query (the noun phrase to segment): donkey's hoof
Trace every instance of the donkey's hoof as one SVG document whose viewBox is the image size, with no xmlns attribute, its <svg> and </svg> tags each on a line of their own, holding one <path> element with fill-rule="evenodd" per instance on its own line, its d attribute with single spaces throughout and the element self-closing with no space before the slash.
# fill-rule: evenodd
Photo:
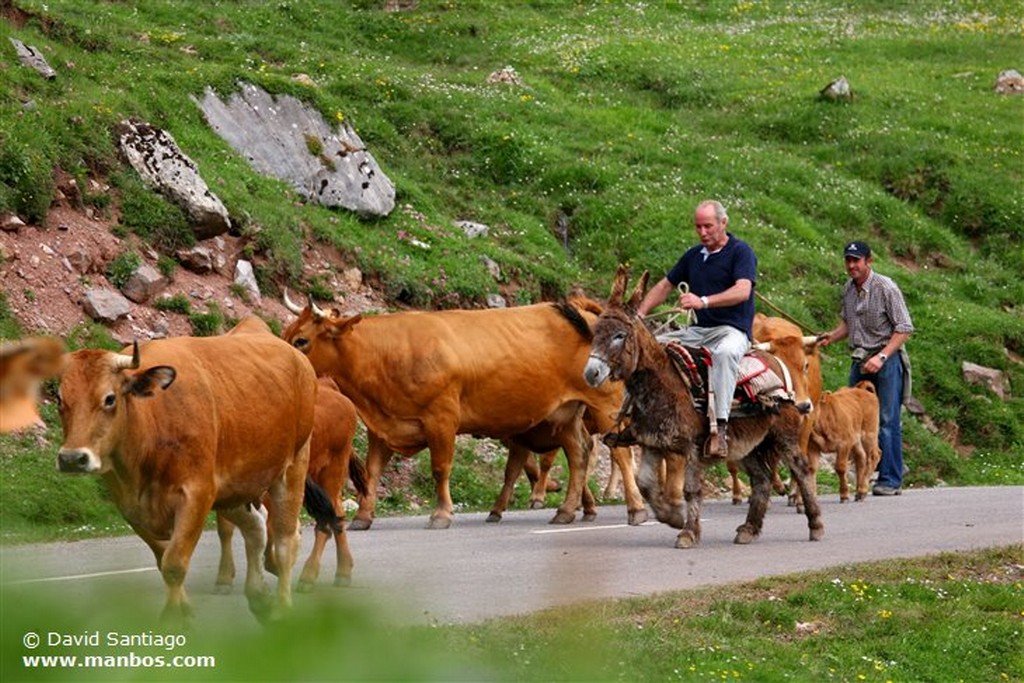
<svg viewBox="0 0 1024 683">
<path fill-rule="evenodd" d="M 676 549 L 689 549 L 695 547 L 699 541 L 692 532 L 688 530 L 684 530 L 678 536 L 675 545 Z"/>
<path fill-rule="evenodd" d="M 757 534 L 745 525 L 737 528 L 737 533 L 734 539 L 734 543 L 744 545 L 749 544 L 756 538 Z"/>
</svg>

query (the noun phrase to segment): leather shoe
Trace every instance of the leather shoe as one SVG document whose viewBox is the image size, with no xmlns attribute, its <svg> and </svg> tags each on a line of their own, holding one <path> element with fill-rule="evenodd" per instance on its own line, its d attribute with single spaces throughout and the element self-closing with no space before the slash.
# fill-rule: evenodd
<svg viewBox="0 0 1024 683">
<path fill-rule="evenodd" d="M 872 492 L 873 496 L 897 496 L 901 495 L 901 488 L 882 484 L 878 484 L 873 487 Z"/>
</svg>

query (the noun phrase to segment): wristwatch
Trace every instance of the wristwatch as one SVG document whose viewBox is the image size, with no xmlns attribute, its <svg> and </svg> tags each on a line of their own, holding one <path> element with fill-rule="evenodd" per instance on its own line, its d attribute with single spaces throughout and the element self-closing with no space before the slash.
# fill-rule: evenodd
<svg viewBox="0 0 1024 683">
<path fill-rule="evenodd" d="M 709 307 L 709 305 L 708 296 L 701 296 L 700 299 L 703 304 L 704 309 Z"/>
<path fill-rule="evenodd" d="M 879 353 L 878 356 L 881 360 L 883 364 L 887 361 L 888 357 L 885 353 Z"/>
</svg>

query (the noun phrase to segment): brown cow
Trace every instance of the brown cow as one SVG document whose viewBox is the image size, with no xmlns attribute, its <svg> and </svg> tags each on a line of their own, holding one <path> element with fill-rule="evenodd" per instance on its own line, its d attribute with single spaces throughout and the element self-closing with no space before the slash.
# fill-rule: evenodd
<svg viewBox="0 0 1024 683">
<path fill-rule="evenodd" d="M 449 487 L 456 434 L 465 433 L 503 439 L 523 438 L 528 441 L 541 430 L 560 435 L 569 461 L 569 481 L 565 500 L 552 523 L 571 523 L 581 502 L 588 446 L 577 437 L 584 407 L 593 409 L 602 433 L 611 429 L 618 408 L 613 397 L 621 395 L 621 388 L 614 384 L 594 390 L 583 381 L 582 370 L 589 352 L 590 328 L 584 315 L 596 318 L 584 305 L 542 304 L 504 309 L 406 312 L 373 316 L 328 314 L 311 304 L 302 310 L 286 298 L 285 304 L 300 317 L 282 335 L 308 357 L 319 374 L 330 374 L 354 403 L 368 430 L 367 474 L 369 491 L 349 529 L 368 529 L 372 523 L 380 474 L 394 452 L 409 456 L 429 447 L 437 501 L 428 528 L 449 528 L 454 513 Z M 633 481 L 632 498 L 627 494 L 630 524 L 640 524 L 647 513 Z M 627 462 L 621 465 L 632 483 L 632 466 Z"/>
<path fill-rule="evenodd" d="M 333 533 L 336 552 L 335 586 L 346 586 L 350 584 L 354 562 L 344 530 L 345 511 L 342 505 L 341 496 L 346 481 L 351 478 L 357 492 L 363 495 L 367 493 L 363 463 L 354 455 L 353 442 L 357 427 L 357 415 L 353 403 L 340 392 L 335 382 L 327 376 L 317 380 L 318 385 L 310 447 L 308 475 L 328 495 L 338 521 L 335 525 L 317 525 L 312 549 L 298 580 L 297 591 L 306 592 L 311 591 L 319 575 L 321 560 L 328 539 Z M 215 588 L 220 593 L 230 592 L 235 572 L 231 543 L 235 526 L 222 515 L 217 514 L 217 530 L 221 548 L 221 556 Z M 272 534 L 272 525 L 268 523 L 268 534 Z"/>
<path fill-rule="evenodd" d="M 65 346 L 59 339 L 48 337 L 36 337 L 19 340 L 0 342 L 0 432 L 9 432 L 42 422 L 37 409 L 40 382 L 58 373 Z"/>
<path fill-rule="evenodd" d="M 93 473 L 102 475 L 121 514 L 151 549 L 168 590 L 163 618 L 183 623 L 192 611 L 184 589 L 185 574 L 209 512 L 214 508 L 239 527 L 245 538 L 248 563 L 245 590 L 251 611 L 260 619 L 276 616 L 291 604 L 290 576 L 299 541 L 298 517 L 306 478 L 316 390 L 315 372 L 303 356 L 271 333 L 259 318 L 247 318 L 223 336 L 199 338 L 186 337 L 150 341 L 131 356 L 100 350 L 80 350 L 68 356 L 59 391 L 64 440 L 56 459 L 59 470 L 69 473 Z M 269 493 L 276 556 L 280 558 L 276 600 L 267 595 L 261 565 L 266 539 L 263 519 L 250 503 L 259 499 Z"/>
<path fill-rule="evenodd" d="M 756 341 L 754 347 L 772 353 L 786 365 L 793 383 L 795 400 L 805 414 L 800 435 L 800 449 L 807 456 L 811 425 L 809 416 L 820 399 L 822 390 L 821 365 L 820 354 L 816 337 L 803 335 L 800 327 L 782 318 L 766 316 L 760 312 L 754 317 L 753 334 Z M 732 482 L 732 503 L 737 504 L 743 502 L 737 464 L 729 462 L 727 466 Z M 790 487 L 790 505 L 796 505 L 798 514 L 804 512 L 798 487 Z M 773 472 L 773 487 L 777 493 L 783 493 L 785 489 L 776 468 Z M 812 481 L 816 487 L 817 458 L 808 457 L 808 464 L 811 470 Z"/>
<path fill-rule="evenodd" d="M 834 392 L 824 392 L 813 417 L 809 448 L 811 456 L 816 460 L 822 452 L 836 452 L 835 470 L 839 480 L 841 502 L 849 501 L 849 489 L 847 475 L 849 456 L 853 452 L 856 475 L 856 501 L 863 501 L 867 495 L 870 474 L 875 470 L 881 455 L 878 443 L 879 419 L 879 404 L 874 386 L 870 381 L 861 381 L 854 387 L 842 388 Z"/>
</svg>

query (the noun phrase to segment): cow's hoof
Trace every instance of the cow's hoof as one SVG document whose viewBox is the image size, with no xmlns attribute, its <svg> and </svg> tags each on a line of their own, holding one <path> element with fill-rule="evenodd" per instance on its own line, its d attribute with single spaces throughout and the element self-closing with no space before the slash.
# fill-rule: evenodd
<svg viewBox="0 0 1024 683">
<path fill-rule="evenodd" d="M 364 531 L 369 529 L 372 524 L 372 520 L 366 520 L 357 517 L 351 520 L 346 528 L 347 531 Z"/>
<path fill-rule="evenodd" d="M 867 492 L 858 492 L 855 496 L 855 501 L 857 502 L 861 502 L 865 500 L 867 496 Z"/>
<path fill-rule="evenodd" d="M 339 575 L 341 576 L 336 576 L 333 582 L 333 587 L 349 587 L 351 584 L 351 576 Z"/>
<path fill-rule="evenodd" d="M 750 544 L 756 537 L 758 535 L 745 525 L 741 525 L 737 530 L 737 533 L 734 539 L 734 543 L 743 545 Z"/>
<path fill-rule="evenodd" d="M 554 517 L 550 520 L 549 524 L 556 524 L 565 525 L 573 523 L 575 520 L 575 514 L 563 511 L 558 511 Z"/>
<path fill-rule="evenodd" d="M 560 492 L 562 488 L 561 484 L 558 480 L 549 478 L 546 483 L 546 492 Z"/>
<path fill-rule="evenodd" d="M 215 585 L 213 590 L 214 594 L 223 595 L 228 595 L 232 593 L 232 584 L 228 583 L 219 583 Z"/>
<path fill-rule="evenodd" d="M 817 528 L 810 528 L 809 541 L 819 541 L 824 537 L 825 531 L 823 527 Z"/>
<path fill-rule="evenodd" d="M 848 503 L 849 501 L 849 497 L 848 495 L 846 496 L 841 496 L 840 499 L 840 503 Z"/>
<path fill-rule="evenodd" d="M 538 509 L 542 509 L 546 506 L 543 500 L 531 500 L 529 503 L 529 509 L 534 510 Z"/>
<path fill-rule="evenodd" d="M 250 611 L 260 623 L 266 625 L 272 620 L 272 614 L 274 610 L 274 601 L 268 592 L 260 592 L 253 594 L 247 595 L 247 600 Z"/>
<path fill-rule="evenodd" d="M 427 529 L 434 530 L 440 530 L 447 529 L 451 526 L 452 520 L 449 518 L 441 516 L 432 516 L 428 522 Z"/>
<path fill-rule="evenodd" d="M 582 521 L 587 522 L 591 522 L 595 521 L 597 514 L 596 512 L 585 512 L 582 517 Z"/>
<path fill-rule="evenodd" d="M 306 580 L 300 580 L 296 585 L 296 592 L 301 593 L 311 593 L 314 589 L 314 583 Z"/>
<path fill-rule="evenodd" d="M 172 629 L 177 632 L 190 630 L 194 620 L 194 613 L 191 607 L 188 603 L 182 603 L 178 605 L 166 605 L 163 610 L 160 617 L 160 622 L 163 627 Z"/>
<path fill-rule="evenodd" d="M 496 523 L 500 522 L 502 518 L 502 514 L 494 511 L 492 511 L 486 519 L 486 523 Z"/>
<path fill-rule="evenodd" d="M 803 504 L 800 504 L 796 506 L 796 512 L 799 514 L 805 514 L 805 509 Z"/>
<path fill-rule="evenodd" d="M 628 524 L 632 526 L 640 526 L 648 520 L 648 514 L 646 509 L 641 509 L 628 512 Z"/>
<path fill-rule="evenodd" d="M 675 545 L 676 549 L 689 549 L 695 547 L 697 544 L 698 540 L 695 536 L 692 531 L 684 530 L 677 537 Z"/>
<path fill-rule="evenodd" d="M 739 505 L 743 504 L 743 500 L 742 497 L 733 497 L 732 500 L 732 504 L 735 505 Z"/>
</svg>

